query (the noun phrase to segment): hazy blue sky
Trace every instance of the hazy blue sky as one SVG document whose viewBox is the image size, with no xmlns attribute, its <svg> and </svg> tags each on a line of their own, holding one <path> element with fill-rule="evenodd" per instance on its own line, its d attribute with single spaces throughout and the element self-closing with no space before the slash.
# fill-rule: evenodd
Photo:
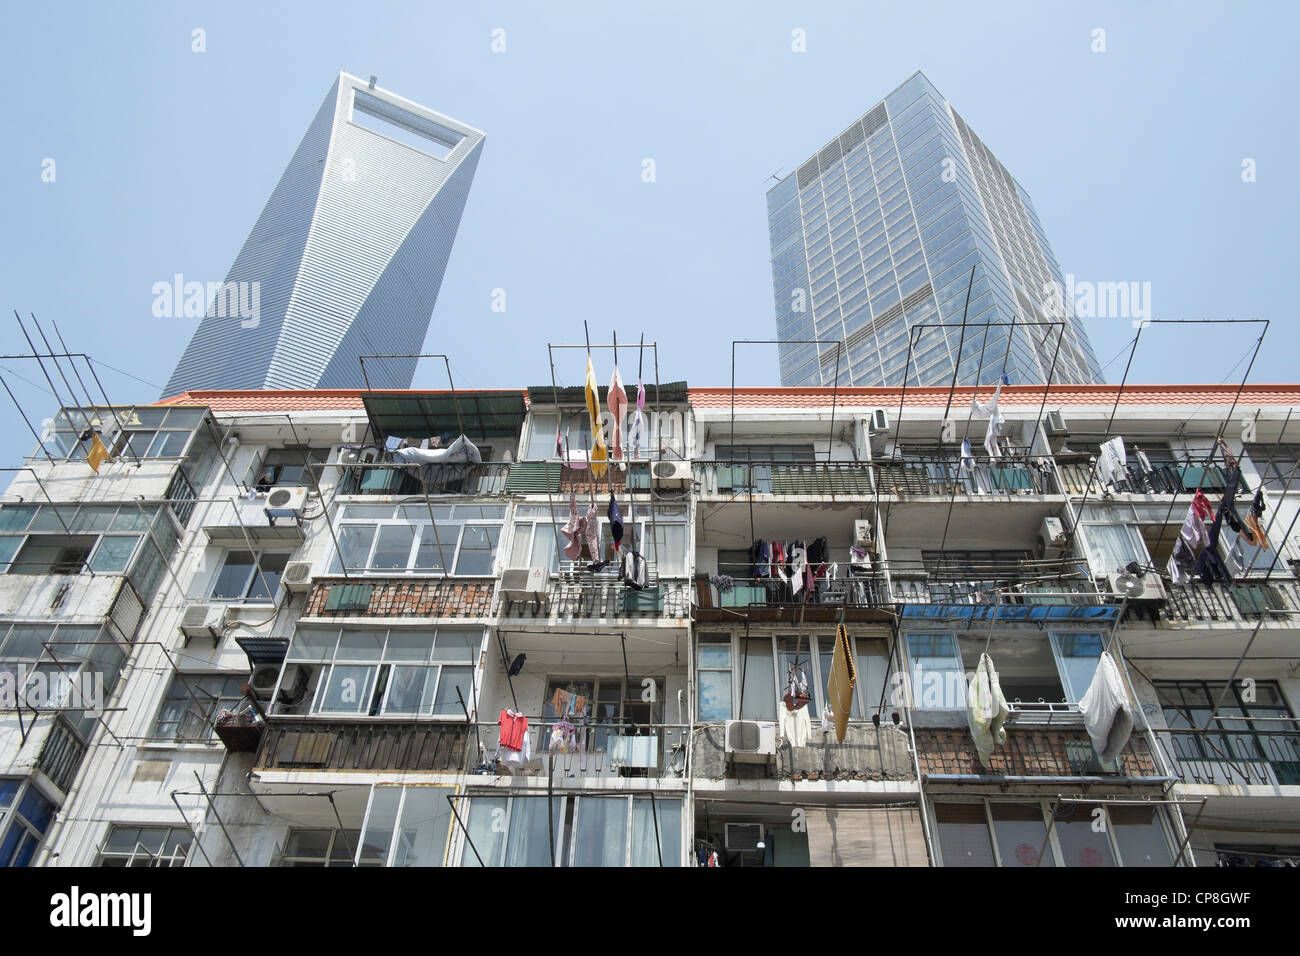
<svg viewBox="0 0 1300 956">
<path fill-rule="evenodd" d="M 5 120 L 0 172 L 5 227 L 0 236 L 0 306 L 58 322 L 70 347 L 146 382 L 105 369 L 103 380 L 114 402 L 155 399 L 198 320 L 154 318 L 152 285 L 176 274 L 220 282 L 340 68 L 483 130 L 488 136 L 425 347 L 451 354 L 458 386 L 497 388 L 549 381 L 546 342 L 581 342 L 584 318 L 597 339 L 658 340 L 661 379 L 727 385 L 732 338 L 775 336 L 764 196 L 772 173 L 786 173 L 917 69 L 923 70 L 1030 193 L 1063 270 L 1088 281 L 1150 281 L 1155 318 L 1267 317 L 1275 321 L 1251 380 L 1296 381 L 1295 282 L 1298 215 L 1296 4 L 827 3 L 593 4 L 182 3 L 38 4 L 5 0 L 0 47 L 8 78 L 0 95 Z M 1220 381 L 1250 348 L 1249 330 L 1148 328 L 1130 377 L 1137 381 Z M 54 406 L 34 362 L 2 361 L 0 371 L 37 422 Z M 13 460 L 34 445 L 8 398 L 0 393 L 0 457 Z M 743 384 L 778 384 L 775 348 L 742 350 L 737 379 Z M 1092 321 L 1091 338 L 1103 364 L 1133 337 L 1129 320 Z M 12 353 L 27 348 L 11 316 L 0 319 L 0 348 Z M 584 370 L 578 352 L 556 365 L 561 384 L 579 384 Z M 415 385 L 441 387 L 441 366 L 424 362 Z M 506 289 L 507 312 L 490 311 L 495 288 Z M 1257 182 L 1242 183 L 1242 160 L 1256 161 Z M 493 29 L 505 29 L 506 52 L 491 51 Z M 641 181 L 644 158 L 656 161 L 656 182 Z M 205 30 L 206 52 L 191 51 L 194 28 Z M 1092 52 L 1095 28 L 1105 29 L 1106 52 Z M 44 159 L 55 159 L 56 181 L 42 182 Z M 793 30 L 806 33 L 806 52 L 792 51 Z M 1124 355 L 1105 374 L 1118 382 Z"/>
</svg>

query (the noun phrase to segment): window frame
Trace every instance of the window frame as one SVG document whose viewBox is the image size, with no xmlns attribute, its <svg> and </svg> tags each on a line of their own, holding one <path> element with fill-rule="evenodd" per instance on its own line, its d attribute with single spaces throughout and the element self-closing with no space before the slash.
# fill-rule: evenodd
<svg viewBox="0 0 1300 956">
<path fill-rule="evenodd" d="M 181 672 L 174 674 L 155 715 L 149 739 L 151 743 L 184 745 L 189 744 L 210 744 L 216 741 L 215 718 L 222 708 L 234 710 L 245 696 L 241 689 L 246 680 L 241 674 L 225 671 Z M 223 680 L 222 694 L 214 694 L 204 691 L 210 699 L 205 714 L 199 714 L 193 708 L 200 704 L 200 699 L 190 689 L 205 680 Z M 185 705 L 176 718 L 170 722 L 175 723 L 175 732 L 169 735 L 160 734 L 158 730 L 171 701 L 183 701 Z M 194 718 L 208 731 L 205 737 L 181 737 L 176 735 Z M 235 681 L 233 696 L 227 693 L 231 681 Z M 176 694 L 177 688 L 184 693 Z"/>
<path fill-rule="evenodd" d="M 502 557 L 502 539 L 506 534 L 507 507 L 497 503 L 441 503 L 432 505 L 435 520 L 429 521 L 428 507 L 415 503 L 375 504 L 364 502 L 350 502 L 341 506 L 334 521 L 335 535 L 340 541 L 348 528 L 372 529 L 366 549 L 365 566 L 347 566 L 347 574 L 365 577 L 393 577 L 420 576 L 462 578 L 483 578 L 496 576 Z M 408 529 L 412 534 L 404 567 L 376 568 L 371 566 L 380 550 L 381 536 L 384 528 Z M 491 549 L 491 566 L 484 572 L 466 573 L 458 570 L 466 553 L 485 550 L 464 547 L 468 529 L 496 530 L 496 539 Z M 443 566 L 419 567 L 425 528 L 432 529 L 435 537 L 432 554 Z M 457 509 L 488 509 L 501 509 L 500 517 L 458 517 Z M 391 517 L 348 517 L 349 510 L 362 509 L 379 510 L 392 508 Z M 342 557 L 337 551 L 330 560 L 329 574 L 343 573 Z M 437 529 L 456 526 L 455 542 L 442 541 Z M 446 517 L 438 516 L 440 510 L 446 511 Z M 419 509 L 412 514 L 407 509 Z"/>
<path fill-rule="evenodd" d="M 98 868 L 109 866 L 107 860 L 124 860 L 122 866 L 126 868 L 134 868 L 139 853 L 142 849 L 148 861 L 143 868 L 172 868 L 188 866 L 195 842 L 193 832 L 187 827 L 170 827 L 151 824 L 111 823 L 102 842 L 97 849 L 96 861 L 93 865 Z M 164 850 L 172 842 L 174 833 L 182 834 L 186 842 L 185 854 L 179 857 L 174 852 L 171 856 L 153 855 L 138 839 L 130 853 L 106 850 L 116 830 L 132 830 L 153 832 L 164 831 L 164 836 L 160 846 Z"/>
<path fill-rule="evenodd" d="M 280 584 L 284 571 L 284 566 L 277 571 L 264 568 L 263 563 L 267 558 L 277 559 L 282 557 L 286 567 L 295 552 L 268 548 L 257 548 L 250 552 L 247 547 L 226 549 L 223 553 L 221 562 L 214 572 L 206 590 L 206 601 L 236 606 L 245 605 L 262 607 L 279 605 Z M 214 592 L 232 556 L 251 553 L 252 559 L 239 597 L 219 597 Z M 250 597 L 252 590 L 261 587 L 263 574 L 277 574 L 270 594 L 266 599 Z"/>
<path fill-rule="evenodd" d="M 41 791 L 31 777 L 2 777 L 2 781 L 18 781 L 9 803 L 0 808 L 0 851 L 17 829 L 19 834 L 13 845 L 8 859 L 0 860 L 0 870 L 11 866 L 29 844 L 30 852 L 22 866 L 30 866 L 41 846 L 51 824 L 62 809 Z M 49 814 L 45 829 L 41 829 L 27 817 L 23 810 L 23 805 L 31 795 L 48 806 Z"/>
</svg>

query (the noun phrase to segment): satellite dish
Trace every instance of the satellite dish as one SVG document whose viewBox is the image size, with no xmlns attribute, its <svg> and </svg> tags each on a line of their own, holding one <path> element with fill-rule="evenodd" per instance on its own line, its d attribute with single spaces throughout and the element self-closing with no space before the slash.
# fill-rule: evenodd
<svg viewBox="0 0 1300 956">
<path fill-rule="evenodd" d="M 1125 597 L 1131 599 L 1139 598 L 1145 593 L 1146 587 L 1141 578 L 1126 572 L 1116 576 L 1113 583 L 1117 591 Z"/>
</svg>

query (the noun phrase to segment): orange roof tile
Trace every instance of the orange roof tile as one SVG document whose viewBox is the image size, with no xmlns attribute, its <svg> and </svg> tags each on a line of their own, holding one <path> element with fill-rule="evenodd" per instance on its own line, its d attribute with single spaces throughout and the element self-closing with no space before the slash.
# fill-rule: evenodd
<svg viewBox="0 0 1300 956">
<path fill-rule="evenodd" d="M 261 411 L 363 409 L 365 389 L 294 389 L 290 390 L 200 390 L 188 391 L 160 400 L 158 405 L 177 405 L 188 404 L 205 405 L 217 411 Z M 453 394 L 450 390 L 419 389 L 376 389 L 384 394 L 400 394 L 437 396 Z M 479 393 L 497 391 L 508 393 L 522 392 L 522 389 L 464 390 L 458 394 Z"/>
<path fill-rule="evenodd" d="M 1300 384 L 1248 385 L 1237 395 L 1238 385 L 1129 385 L 1125 386 L 1121 395 L 1119 385 L 1063 385 L 1051 387 L 1047 392 L 1048 407 L 1088 405 L 1114 405 L 1119 394 L 1119 405 L 1173 405 L 1232 404 L 1235 398 L 1240 406 L 1300 404 Z M 740 408 L 809 408 L 868 405 L 885 407 L 898 406 L 901 396 L 905 407 L 946 406 L 951 391 L 946 386 L 901 388 L 892 387 L 842 387 L 837 390 L 827 387 L 755 387 L 735 389 L 735 407 Z M 1041 385 L 1004 386 L 1001 395 L 1002 406 L 1037 406 L 1043 403 L 1045 388 Z M 732 390 L 726 387 L 715 388 L 690 388 L 689 394 L 691 405 L 703 408 L 731 408 Z M 951 393 L 954 407 L 968 406 L 975 392 L 969 387 L 960 387 Z M 985 386 L 978 390 L 980 398 L 985 401 L 992 394 L 993 386 Z"/>
</svg>

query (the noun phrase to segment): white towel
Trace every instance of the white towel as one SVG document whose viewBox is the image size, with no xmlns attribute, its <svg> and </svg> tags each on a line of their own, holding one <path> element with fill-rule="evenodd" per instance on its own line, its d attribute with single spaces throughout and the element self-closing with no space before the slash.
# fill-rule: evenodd
<svg viewBox="0 0 1300 956">
<path fill-rule="evenodd" d="M 988 654 L 983 653 L 968 687 L 968 722 L 981 763 L 988 766 L 994 747 L 1006 741 L 1006 731 L 1003 726 L 1010 713 L 1008 704 L 1002 692 L 996 671 Z"/>
<path fill-rule="evenodd" d="M 1133 730 L 1133 710 L 1117 665 L 1108 652 L 1103 651 L 1091 684 L 1079 703 L 1079 709 L 1084 719 L 1085 727 L 1102 763 L 1109 764 L 1117 758 L 1126 746 Z"/>
</svg>

